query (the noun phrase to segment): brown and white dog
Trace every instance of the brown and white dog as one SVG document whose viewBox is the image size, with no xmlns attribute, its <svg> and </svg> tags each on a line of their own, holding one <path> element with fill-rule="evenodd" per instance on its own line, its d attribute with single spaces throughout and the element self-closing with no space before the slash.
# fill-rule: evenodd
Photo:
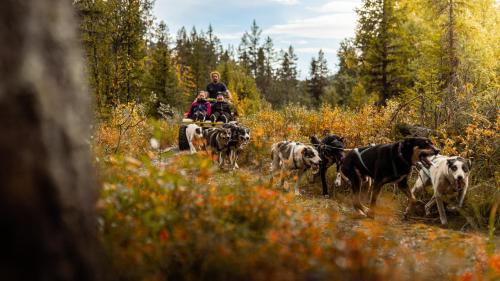
<svg viewBox="0 0 500 281">
<path fill-rule="evenodd" d="M 389 183 L 396 183 L 398 187 L 410 200 L 410 207 L 416 200 L 412 195 L 408 186 L 407 179 L 412 167 L 420 161 L 429 167 L 431 164 L 427 157 L 440 153 L 428 138 L 408 138 L 394 143 L 363 147 L 354 149 L 348 153 L 342 161 L 341 170 L 342 174 L 349 180 L 353 193 L 353 204 L 355 209 L 363 216 L 374 217 L 374 209 L 378 196 L 383 185 Z M 369 209 L 362 205 L 359 197 L 362 183 L 366 180 L 367 176 L 372 179 L 372 190 Z"/>
<path fill-rule="evenodd" d="M 204 136 L 207 142 L 207 150 L 211 152 L 212 157 L 217 156 L 217 162 L 220 168 L 225 163 L 223 158 L 229 148 L 229 143 L 231 139 L 231 129 L 227 128 L 211 128 L 204 131 Z"/>
<path fill-rule="evenodd" d="M 430 160 L 434 164 L 428 169 L 424 167 L 420 170 L 415 184 L 411 191 L 413 197 L 416 192 L 423 190 L 425 186 L 432 185 L 434 194 L 429 202 L 425 206 L 425 212 L 428 217 L 430 214 L 430 210 L 436 203 L 442 225 L 447 224 L 447 219 L 443 201 L 448 201 L 448 199 L 458 198 L 458 207 L 461 208 L 463 204 L 468 188 L 468 180 L 471 167 L 471 161 L 457 156 L 447 156 L 439 155 Z"/>
<path fill-rule="evenodd" d="M 280 169 L 280 173 L 281 181 L 280 185 L 284 188 L 285 178 L 285 174 L 294 171 L 298 171 L 298 178 L 294 188 L 295 195 L 300 195 L 299 189 L 299 185 L 302 177 L 307 170 L 311 169 L 314 171 L 318 171 L 321 160 L 317 150 L 313 146 L 303 144 L 298 142 L 282 141 L 272 145 L 271 152 L 272 159 L 271 176 L 273 177 L 274 172 Z"/>
<path fill-rule="evenodd" d="M 227 151 L 226 155 L 230 163 L 231 169 L 239 169 L 237 162 L 239 155 L 244 148 L 249 144 L 250 140 L 250 130 L 247 128 L 240 125 L 237 122 L 233 121 L 223 125 L 223 128 L 229 128 L 231 131 L 231 139 L 228 145 L 230 147 Z"/>
</svg>

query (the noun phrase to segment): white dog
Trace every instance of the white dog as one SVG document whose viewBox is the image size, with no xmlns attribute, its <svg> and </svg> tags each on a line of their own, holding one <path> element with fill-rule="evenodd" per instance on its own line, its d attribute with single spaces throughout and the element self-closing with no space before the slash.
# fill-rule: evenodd
<svg viewBox="0 0 500 281">
<path fill-rule="evenodd" d="M 201 127 L 195 124 L 189 124 L 186 129 L 186 135 L 189 145 L 191 154 L 193 154 L 197 152 L 196 147 L 194 146 L 198 146 L 198 149 L 200 149 L 199 145 L 200 146 L 204 139 L 202 129 Z"/>
<path fill-rule="evenodd" d="M 272 156 L 271 177 L 278 168 L 281 168 L 281 186 L 283 187 L 285 179 L 284 175 L 286 171 L 298 170 L 298 179 L 294 187 L 295 195 L 300 195 L 299 188 L 300 181 L 306 170 L 311 169 L 318 171 L 321 160 L 317 151 L 314 147 L 296 142 L 282 141 L 272 145 Z"/>
<path fill-rule="evenodd" d="M 418 191 L 422 190 L 426 185 L 432 185 L 433 187 L 434 194 L 430 201 L 425 206 L 426 215 L 430 215 L 430 210 L 436 203 L 442 224 L 447 224 L 447 219 L 443 202 L 444 199 L 459 198 L 458 207 L 461 208 L 463 204 L 468 187 L 468 179 L 471 166 L 471 161 L 457 156 L 445 156 L 439 155 L 430 160 L 433 164 L 428 170 L 424 168 L 421 169 L 418 175 L 417 181 L 411 191 L 413 195 Z"/>
</svg>

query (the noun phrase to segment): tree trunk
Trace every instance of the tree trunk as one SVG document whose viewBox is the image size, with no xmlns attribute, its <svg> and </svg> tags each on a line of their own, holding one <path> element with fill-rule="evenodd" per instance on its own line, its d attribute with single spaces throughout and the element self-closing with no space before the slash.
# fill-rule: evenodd
<svg viewBox="0 0 500 281">
<path fill-rule="evenodd" d="M 102 276 L 98 273 L 95 206 L 96 196 L 96 185 L 90 160 L 89 145 L 89 128 L 90 98 L 84 86 L 83 67 L 75 33 L 74 17 L 70 0 L 40 0 L 36 1 L 2 0 L 0 4 L 0 84 L 0 181 L 0 224 L 2 228 L 0 235 L 0 274 L 2 280 L 99 280 Z"/>
</svg>

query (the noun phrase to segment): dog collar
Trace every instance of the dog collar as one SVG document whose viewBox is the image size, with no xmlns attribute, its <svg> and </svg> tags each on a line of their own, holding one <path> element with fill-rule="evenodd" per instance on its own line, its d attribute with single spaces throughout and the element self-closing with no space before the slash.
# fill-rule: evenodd
<svg viewBox="0 0 500 281">
<path fill-rule="evenodd" d="M 403 156 L 401 150 L 402 143 L 400 142 L 399 141 L 398 150 L 398 156 L 406 165 L 410 165 L 411 166 L 410 162 L 409 164 L 408 162 Z M 394 166 L 394 163 L 393 164 Z"/>
</svg>

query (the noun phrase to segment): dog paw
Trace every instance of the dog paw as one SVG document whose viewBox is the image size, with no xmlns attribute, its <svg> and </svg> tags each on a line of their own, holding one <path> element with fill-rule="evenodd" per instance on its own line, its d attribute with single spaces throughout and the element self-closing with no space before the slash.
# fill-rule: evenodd
<svg viewBox="0 0 500 281">
<path fill-rule="evenodd" d="M 375 217 L 375 213 L 374 211 L 370 209 L 370 211 L 369 209 L 366 213 L 366 216 L 371 219 L 374 219 Z"/>
<path fill-rule="evenodd" d="M 363 210 L 356 209 L 356 211 L 353 216 L 353 218 L 359 219 L 363 219 L 367 217 L 367 214 L 362 211 Z"/>
<path fill-rule="evenodd" d="M 323 195 L 325 199 L 329 199 L 331 197 L 327 194 L 325 194 Z"/>
</svg>

